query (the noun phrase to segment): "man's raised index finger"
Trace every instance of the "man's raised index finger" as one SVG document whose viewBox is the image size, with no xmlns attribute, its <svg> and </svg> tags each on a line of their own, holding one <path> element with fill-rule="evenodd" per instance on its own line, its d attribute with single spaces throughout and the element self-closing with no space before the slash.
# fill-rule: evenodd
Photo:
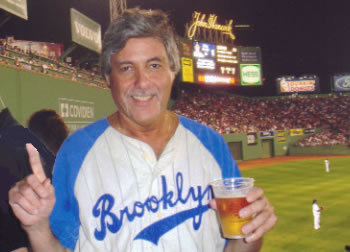
<svg viewBox="0 0 350 252">
<path fill-rule="evenodd" d="M 45 182 L 46 176 L 41 163 L 40 156 L 36 148 L 31 144 L 27 143 L 26 145 L 26 149 L 29 157 L 29 161 L 33 174 L 36 175 L 36 176 L 41 183 Z"/>
</svg>

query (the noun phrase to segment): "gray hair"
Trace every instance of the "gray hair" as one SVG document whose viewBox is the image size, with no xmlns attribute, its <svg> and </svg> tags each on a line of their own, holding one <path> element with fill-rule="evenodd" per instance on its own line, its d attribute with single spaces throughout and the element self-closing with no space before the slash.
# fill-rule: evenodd
<svg viewBox="0 0 350 252">
<path fill-rule="evenodd" d="M 158 39 L 163 43 L 169 60 L 171 71 L 178 73 L 180 69 L 180 64 L 179 51 L 177 45 L 175 32 L 169 21 L 167 14 L 160 10 L 142 10 L 138 8 L 126 9 L 121 16 L 120 16 L 111 23 L 104 35 L 103 45 L 101 59 L 101 72 L 103 76 L 111 74 L 111 56 L 123 49 L 128 40 L 132 38 L 153 37 Z"/>
</svg>

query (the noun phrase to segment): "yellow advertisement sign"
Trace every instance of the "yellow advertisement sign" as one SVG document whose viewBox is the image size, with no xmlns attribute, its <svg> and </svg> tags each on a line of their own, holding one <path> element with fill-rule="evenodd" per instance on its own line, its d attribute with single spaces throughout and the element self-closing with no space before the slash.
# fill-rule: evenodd
<svg viewBox="0 0 350 252">
<path fill-rule="evenodd" d="M 223 34 L 227 35 L 233 40 L 235 39 L 235 35 L 232 32 L 233 21 L 231 18 L 228 23 L 224 25 L 220 24 L 217 23 L 217 16 L 214 14 L 210 14 L 208 18 L 207 18 L 206 14 L 203 14 L 199 12 L 195 11 L 193 14 L 193 19 L 192 23 L 189 28 L 188 31 L 187 38 L 192 39 L 196 33 L 196 31 L 198 27 L 208 29 L 220 31 Z"/>
<path fill-rule="evenodd" d="M 285 137 L 277 137 L 277 142 L 281 143 L 285 143 L 287 140 L 287 138 Z"/>
<path fill-rule="evenodd" d="M 291 136 L 302 135 L 304 134 L 303 129 L 292 129 L 291 128 L 290 133 Z"/>
<path fill-rule="evenodd" d="M 286 135 L 284 130 L 277 130 L 277 137 L 285 137 Z"/>
<path fill-rule="evenodd" d="M 193 63 L 193 59 L 184 57 L 181 57 L 182 73 L 182 80 L 185 82 L 189 82 L 193 83 L 194 81 Z"/>
<path fill-rule="evenodd" d="M 277 130 L 277 142 L 282 143 L 286 142 L 287 141 L 286 132 L 283 130 Z"/>
</svg>

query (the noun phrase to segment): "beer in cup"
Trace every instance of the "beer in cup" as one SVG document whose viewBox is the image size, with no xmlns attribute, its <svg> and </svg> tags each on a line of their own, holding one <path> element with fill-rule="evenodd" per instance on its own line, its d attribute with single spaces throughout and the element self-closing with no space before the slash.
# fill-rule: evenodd
<svg viewBox="0 0 350 252">
<path fill-rule="evenodd" d="M 238 239 L 246 237 L 242 231 L 242 227 L 246 224 L 252 220 L 252 216 L 245 218 L 241 218 L 239 215 L 239 210 L 245 207 L 249 204 L 246 199 L 247 194 L 252 188 L 254 184 L 254 179 L 245 177 L 238 177 L 234 178 L 229 178 L 216 180 L 211 183 L 217 207 L 219 217 L 219 221 L 221 226 L 222 232 L 224 237 L 230 239 Z"/>
</svg>

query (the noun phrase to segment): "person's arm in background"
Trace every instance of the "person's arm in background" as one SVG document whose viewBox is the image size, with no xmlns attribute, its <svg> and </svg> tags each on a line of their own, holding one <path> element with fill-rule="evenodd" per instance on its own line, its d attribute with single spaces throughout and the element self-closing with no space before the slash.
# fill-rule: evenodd
<svg viewBox="0 0 350 252">
<path fill-rule="evenodd" d="M 46 178 L 40 159 L 39 153 L 37 151 L 32 145 L 28 144 L 26 147 L 28 152 L 30 163 L 33 173 L 17 183 L 9 192 L 9 203 L 11 206 L 14 213 L 21 223 L 23 228 L 26 232 L 30 241 L 31 247 L 34 252 L 53 252 L 66 251 L 53 234 L 50 228 L 49 221 L 49 217 L 54 206 L 55 202 L 55 195 L 53 187 L 50 180 Z"/>
</svg>

